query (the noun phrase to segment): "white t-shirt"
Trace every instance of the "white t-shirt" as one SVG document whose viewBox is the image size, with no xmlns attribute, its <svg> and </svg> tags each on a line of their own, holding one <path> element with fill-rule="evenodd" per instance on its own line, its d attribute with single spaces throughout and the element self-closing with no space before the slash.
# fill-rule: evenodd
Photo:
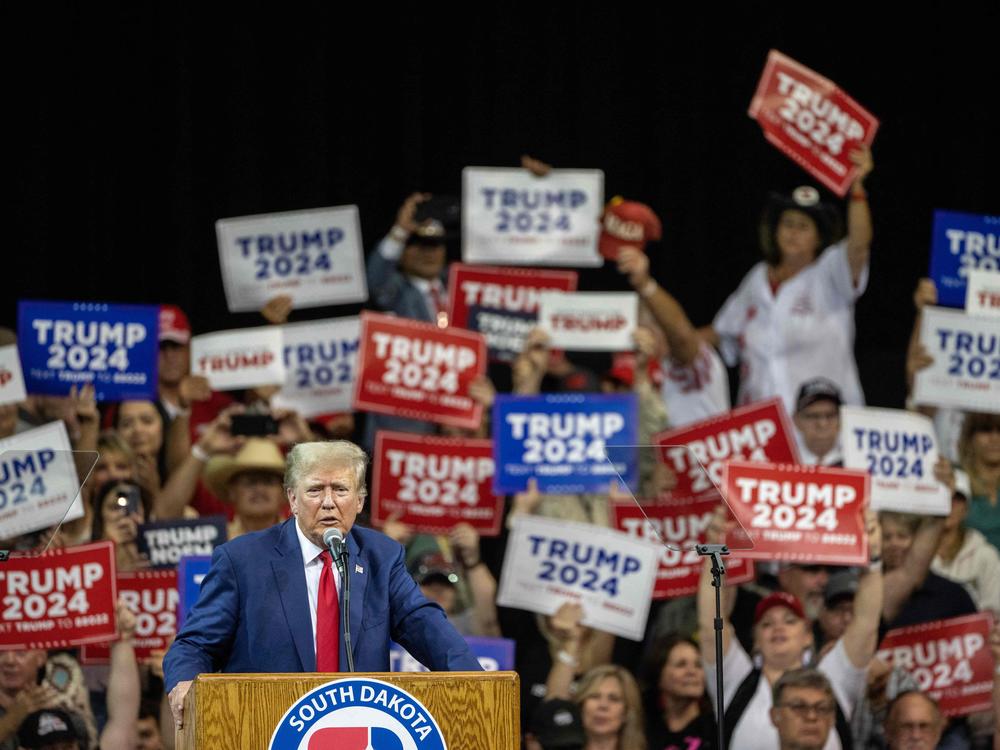
<svg viewBox="0 0 1000 750">
<path fill-rule="evenodd" d="M 779 395 L 783 400 L 788 414 L 793 414 L 798 389 L 805 381 L 821 376 L 831 379 L 841 390 L 843 404 L 865 405 L 854 357 L 854 303 L 867 286 L 868 270 L 866 265 L 855 288 L 847 255 L 847 244 L 844 240 L 824 250 L 816 261 L 779 286 L 776 295 L 771 290 L 765 262 L 760 262 L 749 271 L 738 288 L 727 300 L 712 324 L 721 339 L 722 356 L 730 366 L 740 365 L 739 405 L 744 405 Z"/>
<path fill-rule="evenodd" d="M 728 374 L 725 365 L 713 347 L 703 342 L 697 356 L 689 365 L 683 366 L 666 359 L 662 363 L 664 378 L 661 388 L 661 395 L 666 405 L 668 421 L 671 429 L 698 422 L 727 412 L 731 409 Z"/>
<path fill-rule="evenodd" d="M 772 687 L 762 674 L 757 686 L 757 690 L 746 707 L 733 730 L 729 750 L 773 750 L 780 746 L 777 730 L 772 723 L 769 714 L 772 704 Z M 853 667 L 840 640 L 821 660 L 817 667 L 829 680 L 838 703 L 848 722 L 865 686 L 866 669 Z M 724 706 L 728 707 L 740 685 L 753 669 L 753 664 L 737 638 L 732 638 L 724 660 Z M 716 699 L 715 686 L 715 665 L 703 664 L 706 674 L 706 688 L 714 708 Z M 831 728 L 823 750 L 841 750 L 841 744 L 835 728 Z"/>
</svg>

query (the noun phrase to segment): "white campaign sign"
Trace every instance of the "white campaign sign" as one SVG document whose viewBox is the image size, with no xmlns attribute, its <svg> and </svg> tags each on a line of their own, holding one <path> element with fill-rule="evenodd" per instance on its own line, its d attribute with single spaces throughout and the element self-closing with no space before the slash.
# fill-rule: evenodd
<svg viewBox="0 0 1000 750">
<path fill-rule="evenodd" d="M 874 510 L 885 510 L 933 515 L 948 515 L 951 507 L 951 494 L 947 487 L 936 480 L 933 470 L 939 454 L 932 420 L 921 414 L 901 410 L 842 406 L 841 411 L 841 440 L 845 468 L 867 470 L 871 476 L 870 507 Z"/>
<path fill-rule="evenodd" d="M 961 311 L 936 307 L 926 307 L 921 322 L 920 341 L 934 360 L 932 365 L 915 375 L 913 398 L 917 404 L 958 408 L 972 411 L 1000 413 L 1000 327 L 995 319 L 987 317 L 972 317 Z"/>
<path fill-rule="evenodd" d="M 228 309 L 232 312 L 257 311 L 269 300 L 279 295 L 291 295 L 296 309 L 335 304 L 362 302 L 368 299 L 358 207 L 351 205 L 221 219 L 216 222 L 217 242 Z"/>
<path fill-rule="evenodd" d="M 17 346 L 12 345 L 0 347 L 0 405 L 25 401 L 27 396 Z"/>
<path fill-rule="evenodd" d="M 550 615 L 566 602 L 579 603 L 583 608 L 582 624 L 632 640 L 642 640 L 660 558 L 660 548 L 656 545 L 609 528 L 555 519 L 522 515 L 514 518 L 500 577 L 497 604 Z"/>
<path fill-rule="evenodd" d="M 967 282 L 966 311 L 969 315 L 995 318 L 1000 317 L 1000 272 L 980 268 L 968 270 Z"/>
<path fill-rule="evenodd" d="M 213 390 L 228 390 L 269 385 L 282 385 L 285 381 L 285 373 L 282 329 L 274 325 L 254 328 L 231 330 L 196 336 L 191 339 L 191 373 L 207 377 Z"/>
<path fill-rule="evenodd" d="M 634 347 L 633 335 L 636 329 L 638 314 L 638 295 L 633 292 L 602 292 L 584 293 L 540 292 L 539 297 L 538 326 L 550 336 L 550 345 L 556 348 L 579 351 L 631 351 Z"/>
<path fill-rule="evenodd" d="M 0 440 L 0 540 L 54 526 L 63 520 L 73 520 L 82 516 L 84 511 L 79 495 L 80 484 L 69 439 L 64 422 L 58 421 Z"/>
<path fill-rule="evenodd" d="M 603 171 L 554 169 L 544 177 L 538 177 L 523 169 L 468 167 L 463 170 L 462 218 L 463 222 L 463 258 L 466 262 L 506 265 L 600 266 L 604 260 L 596 250 L 600 228 L 599 221 L 603 208 Z"/>
<path fill-rule="evenodd" d="M 272 407 L 296 409 L 305 418 L 320 415 L 351 411 L 352 394 L 357 368 L 360 328 L 360 320 L 357 316 L 344 318 L 289 324 L 281 326 L 284 342 L 284 362 L 286 369 L 286 379 L 281 391 L 272 398 Z"/>
</svg>

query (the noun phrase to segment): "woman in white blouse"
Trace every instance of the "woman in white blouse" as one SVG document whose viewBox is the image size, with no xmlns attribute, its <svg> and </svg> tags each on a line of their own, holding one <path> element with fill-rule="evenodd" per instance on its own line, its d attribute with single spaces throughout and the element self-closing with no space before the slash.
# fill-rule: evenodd
<svg viewBox="0 0 1000 750">
<path fill-rule="evenodd" d="M 782 397 L 789 414 L 793 411 L 795 394 L 801 383 L 821 375 L 834 381 L 840 388 L 846 404 L 863 405 L 863 398 L 854 357 L 854 302 L 866 288 L 872 223 L 863 182 L 874 166 L 869 148 L 865 147 L 850 154 L 857 171 L 849 194 L 846 237 L 841 238 L 840 223 L 835 207 L 821 201 L 816 188 L 800 187 L 789 196 L 772 195 L 761 222 L 761 241 L 765 258 L 748 272 L 737 290 L 729 297 L 711 324 L 698 332 L 721 351 L 728 365 L 740 367 L 739 404 L 745 404 L 776 396 Z"/>
</svg>

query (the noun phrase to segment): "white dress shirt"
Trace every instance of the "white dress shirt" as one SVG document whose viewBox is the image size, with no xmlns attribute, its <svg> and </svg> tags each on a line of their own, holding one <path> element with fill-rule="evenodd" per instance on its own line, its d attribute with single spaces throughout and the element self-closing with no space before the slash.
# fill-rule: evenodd
<svg viewBox="0 0 1000 750">
<path fill-rule="evenodd" d="M 300 545 L 304 567 L 314 645 L 316 640 L 318 591 L 322 569 L 322 564 L 320 559 L 323 549 L 307 538 L 295 520 L 295 528 Z M 331 563 L 338 594 L 338 598 L 342 601 L 340 576 L 336 565 Z"/>
</svg>

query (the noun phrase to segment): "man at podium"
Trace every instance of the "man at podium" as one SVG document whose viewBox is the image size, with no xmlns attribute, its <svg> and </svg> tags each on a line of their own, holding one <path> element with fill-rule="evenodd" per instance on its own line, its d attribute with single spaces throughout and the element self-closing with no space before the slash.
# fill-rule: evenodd
<svg viewBox="0 0 1000 750">
<path fill-rule="evenodd" d="M 481 670 L 480 665 L 438 605 L 426 600 L 405 567 L 403 547 L 377 531 L 353 526 L 364 503 L 367 456 L 358 446 L 346 441 L 299 443 L 288 454 L 284 482 L 293 517 L 282 524 L 237 538 L 216 549 L 197 602 L 164 659 L 165 686 L 178 728 L 181 724 L 184 697 L 195 677 L 202 672 L 349 672 L 347 625 L 356 672 L 389 672 L 389 643 L 390 637 L 432 670 Z M 341 616 L 345 587 L 324 537 L 330 542 L 332 528 L 343 533 L 350 598 L 348 617 Z"/>
</svg>

